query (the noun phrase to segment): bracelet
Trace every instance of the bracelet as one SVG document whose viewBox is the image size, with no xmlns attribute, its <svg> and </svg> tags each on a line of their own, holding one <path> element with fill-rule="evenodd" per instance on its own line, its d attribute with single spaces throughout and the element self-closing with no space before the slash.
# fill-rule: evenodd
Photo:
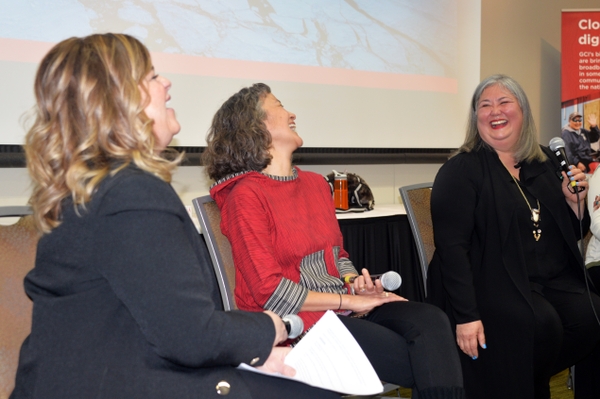
<svg viewBox="0 0 600 399">
<path fill-rule="evenodd" d="M 343 294 L 339 293 L 340 300 L 338 310 L 341 310 L 342 302 L 342 295 Z"/>
</svg>

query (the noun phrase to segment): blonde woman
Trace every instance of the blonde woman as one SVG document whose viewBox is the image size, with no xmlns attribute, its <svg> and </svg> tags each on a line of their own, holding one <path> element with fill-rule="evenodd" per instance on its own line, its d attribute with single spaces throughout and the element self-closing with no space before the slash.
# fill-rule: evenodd
<svg viewBox="0 0 600 399">
<path fill-rule="evenodd" d="M 339 395 L 283 379 L 275 379 L 235 369 L 242 362 L 290 375 L 295 372 L 282 363 L 288 349 L 273 346 L 288 338 L 282 320 L 270 312 L 223 312 L 214 275 L 205 249 L 185 209 L 169 183 L 177 161 L 168 161 L 160 155 L 180 128 L 173 110 L 166 107 L 171 82 L 155 72 L 147 49 L 138 40 L 126 35 L 104 34 L 66 40 L 58 44 L 43 58 L 35 79 L 36 119 L 27 136 L 27 160 L 34 187 L 31 203 L 37 225 L 44 234 L 39 242 L 35 268 L 25 277 L 25 289 L 34 302 L 32 330 L 22 347 L 13 398 L 218 398 L 226 394 L 230 398 L 331 398 Z"/>
</svg>

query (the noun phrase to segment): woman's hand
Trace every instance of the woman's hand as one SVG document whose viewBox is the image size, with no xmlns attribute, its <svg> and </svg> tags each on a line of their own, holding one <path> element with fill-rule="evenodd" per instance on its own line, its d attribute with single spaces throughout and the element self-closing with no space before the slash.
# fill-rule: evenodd
<svg viewBox="0 0 600 399">
<path fill-rule="evenodd" d="M 353 285 L 354 293 L 357 295 L 379 295 L 383 293 L 384 289 L 382 285 L 380 280 L 378 279 L 373 282 L 367 269 L 363 268 L 361 271 L 362 274 L 355 278 Z"/>
<path fill-rule="evenodd" d="M 569 173 L 562 172 L 563 180 L 562 188 L 567 202 L 570 206 L 575 214 L 576 215 L 580 214 L 583 217 L 585 205 L 585 200 L 589 186 L 586 176 L 580 169 L 572 165 L 570 167 Z M 576 186 L 574 188 L 571 184 L 572 182 L 576 182 Z"/>
<path fill-rule="evenodd" d="M 273 373 L 277 373 L 281 374 L 285 376 L 292 377 L 296 374 L 296 370 L 290 366 L 284 363 L 285 358 L 290 351 L 291 351 L 291 347 L 274 347 L 269 356 L 263 365 L 256 368 L 262 371 Z"/>
<path fill-rule="evenodd" d="M 478 358 L 478 346 L 481 346 L 484 350 L 486 347 L 484 330 L 482 321 L 478 320 L 470 323 L 457 324 L 456 329 L 457 343 L 462 351 L 474 360 Z"/>
<path fill-rule="evenodd" d="M 358 295 L 342 295 L 342 309 L 351 310 L 355 313 L 360 314 L 366 313 L 371 311 L 375 308 L 385 303 L 400 301 L 407 301 L 407 299 L 390 292 L 382 292 L 378 294 Z"/>
<path fill-rule="evenodd" d="M 596 195 L 595 200 L 594 198 L 593 209 L 594 212 L 598 210 L 600 207 L 600 195 Z"/>
<path fill-rule="evenodd" d="M 385 303 L 399 301 L 407 301 L 407 299 L 390 292 L 385 292 L 380 280 L 372 280 L 369 273 L 365 268 L 361 270 L 362 275 L 344 275 L 343 278 L 352 277 L 356 277 L 351 284 L 355 295 L 325 293 L 309 291 L 301 310 L 302 311 L 349 310 L 355 313 L 360 314 L 366 313 Z"/>
<path fill-rule="evenodd" d="M 360 275 L 355 278 L 352 284 L 355 295 L 343 295 L 341 309 L 351 310 L 355 313 L 360 314 L 366 313 L 385 303 L 397 301 L 407 301 L 406 299 L 391 292 L 385 292 L 380 280 L 373 281 L 367 269 L 363 268 Z"/>
<path fill-rule="evenodd" d="M 276 334 L 274 340 L 273 347 L 284 341 L 288 339 L 288 334 L 285 325 L 280 317 L 273 312 L 268 310 L 266 310 L 263 312 L 271 317 L 274 324 Z"/>
</svg>

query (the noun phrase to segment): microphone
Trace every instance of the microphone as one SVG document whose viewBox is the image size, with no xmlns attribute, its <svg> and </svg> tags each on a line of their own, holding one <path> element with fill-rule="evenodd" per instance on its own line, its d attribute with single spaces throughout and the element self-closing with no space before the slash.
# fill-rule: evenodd
<svg viewBox="0 0 600 399">
<path fill-rule="evenodd" d="M 293 339 L 299 336 L 303 332 L 304 328 L 304 324 L 302 319 L 297 315 L 293 314 L 289 314 L 281 318 L 284 323 L 288 334 L 288 339 Z"/>
<path fill-rule="evenodd" d="M 566 153 L 565 148 L 565 144 L 562 138 L 558 137 L 555 137 L 550 140 L 549 144 L 549 148 L 553 151 L 558 160 L 562 170 L 566 173 L 569 172 L 569 162 Z M 571 186 L 576 188 L 576 182 L 571 180 Z"/>
<path fill-rule="evenodd" d="M 397 289 L 401 286 L 402 280 L 401 276 L 397 272 L 393 271 L 389 271 L 382 274 L 377 274 L 371 275 L 372 280 L 378 279 L 380 280 L 384 289 L 388 291 L 393 291 Z M 345 283 L 350 283 L 354 282 L 354 281 L 357 276 L 349 276 L 342 279 Z"/>
</svg>

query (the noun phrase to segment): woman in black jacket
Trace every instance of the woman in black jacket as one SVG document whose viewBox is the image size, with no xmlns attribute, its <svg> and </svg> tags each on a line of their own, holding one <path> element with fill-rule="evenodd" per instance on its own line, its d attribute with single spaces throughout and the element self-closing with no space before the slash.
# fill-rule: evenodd
<svg viewBox="0 0 600 399">
<path fill-rule="evenodd" d="M 582 222 L 584 233 L 590 224 L 584 201 L 588 185 L 582 171 L 572 166 L 568 175 L 560 170 L 554 154 L 539 145 L 527 98 L 517 82 L 503 75 L 494 75 L 481 82 L 474 93 L 465 143 L 440 170 L 434 182 L 431 205 L 436 251 L 429 269 L 429 299 L 445 309 L 455 328 L 468 398 L 516 398 L 550 399 L 548 383 L 551 376 L 586 357 L 600 341 L 600 329 L 590 302 L 600 311 L 600 298 L 593 290 L 589 296 L 581 255 L 577 246 Z"/>
<path fill-rule="evenodd" d="M 27 163 L 34 185 L 31 201 L 35 220 L 43 235 L 38 244 L 36 266 L 25 278 L 25 289 L 34 302 L 32 332 L 22 346 L 13 398 L 146 398 L 283 398 L 334 398 L 340 395 L 283 379 L 273 378 L 235 369 L 241 362 L 290 375 L 294 372 L 282 362 L 289 349 L 273 346 L 288 338 L 282 319 L 270 312 L 223 311 L 216 282 L 207 253 L 186 210 L 169 183 L 177 161 L 169 161 L 160 155 L 180 128 L 173 110 L 166 107 L 171 82 L 155 73 L 146 47 L 128 35 L 106 34 L 65 40 L 57 45 L 43 58 L 35 79 L 36 118 L 27 136 Z"/>
</svg>

